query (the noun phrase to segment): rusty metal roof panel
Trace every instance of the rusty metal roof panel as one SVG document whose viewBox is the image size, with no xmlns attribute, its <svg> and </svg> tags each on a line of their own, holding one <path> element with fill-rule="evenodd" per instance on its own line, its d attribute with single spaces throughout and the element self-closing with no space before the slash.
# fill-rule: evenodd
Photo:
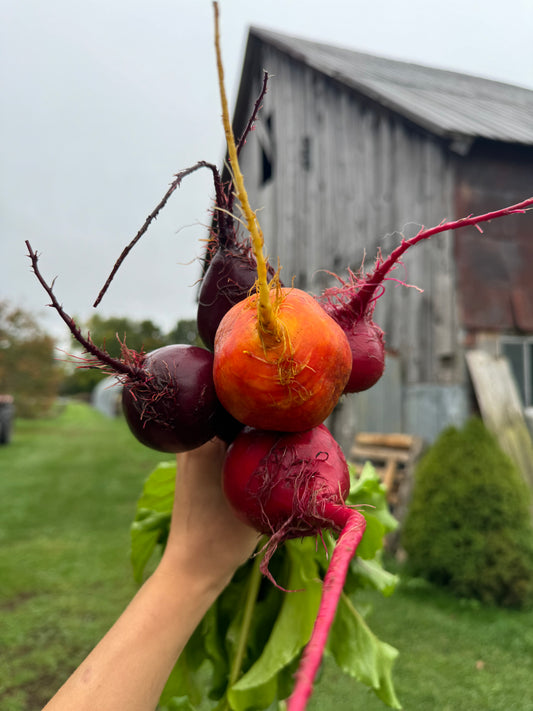
<svg viewBox="0 0 533 711">
<path fill-rule="evenodd" d="M 533 145 L 533 90 L 475 76 L 385 58 L 252 27 L 250 34 L 274 46 L 292 57 L 341 82 L 432 132 L 451 139 L 461 136 Z"/>
</svg>

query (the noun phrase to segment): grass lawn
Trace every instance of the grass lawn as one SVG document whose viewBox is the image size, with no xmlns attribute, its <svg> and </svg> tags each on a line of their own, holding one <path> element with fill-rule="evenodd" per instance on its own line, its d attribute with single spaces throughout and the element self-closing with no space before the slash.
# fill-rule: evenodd
<svg viewBox="0 0 533 711">
<path fill-rule="evenodd" d="M 0 448 L 0 706 L 3 711 L 36 711 L 42 706 L 112 623 L 135 592 L 129 560 L 129 527 L 144 478 L 164 455 L 146 449 L 134 440 L 123 421 L 111 421 L 83 404 L 71 404 L 58 417 L 34 421 L 17 421 L 12 444 Z"/>
<path fill-rule="evenodd" d="M 135 592 L 129 561 L 129 527 L 144 478 L 159 460 L 169 458 L 138 445 L 122 420 L 111 421 L 83 405 L 70 405 L 56 417 L 44 420 L 17 422 L 13 443 L 0 449 L 0 710 L 5 711 L 38 711 L 114 621 Z M 408 711 L 533 711 L 533 612 L 516 612 L 485 608 L 470 602 L 461 602 L 416 581 L 405 581 L 390 599 L 364 592 L 355 601 L 358 606 L 372 605 L 369 623 L 375 634 L 400 650 L 394 675 L 397 694 Z M 326 663 L 317 689 L 308 709 L 312 711 L 383 711 L 386 707 L 362 686 L 342 675 L 332 663 Z"/>
<path fill-rule="evenodd" d="M 376 594 L 363 593 L 354 599 L 356 604 L 370 603 L 372 611 L 367 619 L 374 633 L 400 651 L 393 674 L 397 694 L 406 711 L 533 711 L 533 612 L 521 612 L 482 607 L 472 601 L 460 601 L 434 588 L 411 581 L 402 583 L 392 596 L 386 599 Z M 386 707 L 360 684 L 347 682 L 333 664 L 328 663 L 308 711 L 317 711 L 321 709 L 383 711 Z"/>
</svg>

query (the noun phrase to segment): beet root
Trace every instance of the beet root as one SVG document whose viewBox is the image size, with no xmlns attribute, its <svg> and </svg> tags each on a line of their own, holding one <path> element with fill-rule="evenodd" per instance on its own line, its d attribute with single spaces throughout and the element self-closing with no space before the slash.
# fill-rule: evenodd
<svg viewBox="0 0 533 711">
<path fill-rule="evenodd" d="M 381 328 L 374 323 L 373 316 L 376 298 L 361 303 L 361 297 L 368 285 L 363 277 L 349 270 L 349 279 L 346 281 L 335 275 L 341 286 L 328 287 L 318 299 L 326 313 L 339 325 L 346 335 L 352 355 L 352 366 L 350 376 L 343 392 L 346 394 L 360 392 L 371 388 L 381 377 L 385 368 L 385 353 L 384 334 Z"/>
<path fill-rule="evenodd" d="M 197 346 L 181 345 L 169 345 L 151 352 L 142 359 L 142 368 L 148 377 L 135 380 L 131 378 L 125 378 L 122 398 L 123 410 L 131 431 L 141 443 L 156 450 L 172 453 L 182 452 L 199 446 L 216 435 L 218 418 L 223 418 L 224 414 L 217 399 L 212 378 L 213 357 L 210 352 Z"/>
<path fill-rule="evenodd" d="M 235 512 L 242 520 L 262 533 L 275 536 L 278 540 L 313 535 L 327 523 L 321 512 L 321 505 L 325 500 L 342 504 L 348 493 L 350 484 L 348 467 L 342 451 L 324 424 L 310 430 L 291 434 L 246 428 L 241 432 L 229 448 L 225 461 L 223 479 L 224 492 Z"/>
<path fill-rule="evenodd" d="M 346 337 L 342 330 L 324 311 L 309 294 L 294 288 L 280 288 L 267 291 L 273 314 L 272 322 L 279 332 L 266 331 L 258 320 L 258 311 L 262 308 L 261 295 L 254 294 L 231 308 L 221 322 L 215 338 L 214 379 L 218 397 L 225 408 L 237 419 L 245 424 L 259 429 L 292 432 L 308 430 L 323 422 L 331 413 L 343 391 L 351 371 L 351 351 Z"/>
<path fill-rule="evenodd" d="M 385 367 L 385 354 L 384 335 L 382 329 L 369 319 L 361 319 L 344 330 L 352 351 L 352 369 L 343 393 L 353 393 L 365 391 L 375 385 L 383 374 Z"/>
<path fill-rule="evenodd" d="M 362 515 L 344 504 L 350 485 L 348 466 L 339 446 L 323 424 L 308 431 L 289 434 L 245 428 L 228 449 L 223 469 L 223 489 L 230 504 L 241 519 L 261 532 L 271 535 L 261 566 L 262 572 L 272 579 L 268 572 L 268 563 L 276 547 L 286 539 L 317 534 L 326 528 L 340 532 L 324 581 L 320 606 L 311 637 L 304 651 L 296 677 L 296 685 L 288 703 L 288 711 L 303 711 L 310 696 L 351 560 L 362 538 L 367 523 Z"/>
</svg>

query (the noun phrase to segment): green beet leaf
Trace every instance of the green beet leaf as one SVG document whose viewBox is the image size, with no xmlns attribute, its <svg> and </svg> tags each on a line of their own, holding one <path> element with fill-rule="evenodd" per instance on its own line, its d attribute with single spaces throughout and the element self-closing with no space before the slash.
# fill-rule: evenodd
<svg viewBox="0 0 533 711">
<path fill-rule="evenodd" d="M 182 697 L 175 697 L 171 699 L 163 705 L 159 706 L 160 711 L 198 711 L 191 703 L 187 695 Z"/>
<path fill-rule="evenodd" d="M 346 503 L 351 506 L 361 506 L 361 510 L 365 517 L 371 516 L 379 520 L 383 527 L 384 533 L 392 532 L 398 527 L 398 523 L 390 512 L 386 497 L 386 490 L 373 465 L 367 461 L 358 477 L 352 464 L 349 465 L 351 480 L 350 491 Z"/>
<path fill-rule="evenodd" d="M 170 513 L 172 510 L 175 485 L 176 469 L 176 465 L 174 461 L 160 462 L 157 467 L 150 474 L 144 484 L 142 493 L 137 504 L 137 510 L 146 509 L 161 513 Z"/>
<path fill-rule="evenodd" d="M 301 542 L 288 541 L 285 548 L 291 564 L 287 586 L 292 592 L 286 593 L 278 616 L 269 638 L 261 655 L 245 675 L 228 690 L 228 699 L 234 711 L 244 711 L 255 708 L 266 708 L 276 699 L 278 688 L 277 677 L 281 670 L 297 658 L 310 638 L 320 601 L 322 587 L 315 558 L 315 542 L 311 539 L 305 539 Z"/>
<path fill-rule="evenodd" d="M 175 486 L 176 466 L 174 462 L 163 462 L 158 465 L 148 477 L 144 485 L 142 494 L 137 503 L 137 512 L 130 529 L 131 543 L 131 559 L 135 581 L 141 583 L 144 571 L 158 544 L 164 544 L 168 535 Z"/>
<path fill-rule="evenodd" d="M 189 654 L 186 648 L 180 656 L 171 673 L 160 698 L 160 706 L 169 708 L 169 711 L 176 709 L 189 711 L 189 707 L 193 708 L 201 702 L 203 695 L 203 691 L 195 669 L 189 658 Z"/>
<path fill-rule="evenodd" d="M 340 599 L 334 623 L 331 628 L 327 647 L 329 652 L 334 658 L 339 667 L 345 672 L 371 688 L 382 701 L 392 708 L 401 710 L 401 706 L 395 694 L 392 679 L 392 666 L 398 654 L 396 649 L 378 639 L 370 630 L 347 596 L 343 594 Z"/>
<path fill-rule="evenodd" d="M 350 579 L 355 581 L 351 586 L 355 589 L 359 589 L 365 587 L 369 587 L 379 591 L 386 597 L 390 596 L 394 591 L 398 583 L 399 577 L 384 569 L 381 563 L 379 553 L 376 558 L 368 560 L 356 557 L 351 564 Z M 348 584 L 345 588 L 347 593 Z"/>
<path fill-rule="evenodd" d="M 336 536 L 324 530 L 322 538 L 288 541 L 278 549 L 268 565 L 280 588 L 259 575 L 259 558 L 251 559 L 237 571 L 232 580 L 208 612 L 191 638 L 171 674 L 161 699 L 161 708 L 167 711 L 187 711 L 199 707 L 213 711 L 276 711 L 282 708 L 294 685 L 294 675 L 302 652 L 310 637 L 320 602 L 323 578 L 335 545 Z M 352 484 L 348 501 L 349 505 L 361 507 L 367 521 L 367 527 L 356 558 L 352 562 L 326 651 L 343 671 L 371 688 L 382 701 L 393 708 L 400 708 L 392 683 L 391 672 L 397 651 L 375 637 L 350 601 L 359 589 L 370 586 L 389 596 L 396 585 L 396 577 L 383 569 L 381 562 L 384 535 L 397 526 L 388 509 L 384 488 L 374 468 L 366 464 L 359 478 L 351 468 Z M 175 463 L 161 463 L 149 476 L 138 503 L 136 516 L 131 528 L 132 560 L 135 579 L 140 582 L 147 565 L 156 548 L 163 548 L 167 539 L 174 494 Z M 246 625 L 245 608 L 251 613 Z"/>
</svg>

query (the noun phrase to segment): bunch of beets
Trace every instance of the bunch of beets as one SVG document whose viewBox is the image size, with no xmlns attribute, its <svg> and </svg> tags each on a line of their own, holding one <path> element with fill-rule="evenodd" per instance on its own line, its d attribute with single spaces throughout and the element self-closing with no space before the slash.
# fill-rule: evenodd
<svg viewBox="0 0 533 711">
<path fill-rule="evenodd" d="M 303 710 L 309 698 L 351 559 L 364 533 L 365 520 L 361 513 L 345 505 L 350 483 L 346 457 L 324 423 L 343 395 L 370 389 L 383 374 L 385 363 L 384 332 L 373 322 L 374 305 L 390 272 L 409 247 L 434 234 L 524 210 L 533 199 L 496 212 L 441 224 L 403 241 L 385 260 L 379 255 L 370 274 L 348 272 L 348 277 L 316 297 L 294 287 L 283 287 L 278 274 L 263 258 L 263 238 L 254 213 L 250 209 L 237 157 L 257 117 L 266 88 L 267 76 L 243 136 L 236 144 L 230 127 L 217 42 L 223 116 L 232 177 L 224 184 L 215 166 L 203 161 L 177 175 L 168 192 L 122 255 L 96 302 L 101 298 L 121 260 L 142 235 L 184 177 L 201 166 L 212 170 L 216 199 L 198 303 L 197 326 L 205 347 L 179 344 L 166 346 L 147 354 L 122 346 L 122 358 L 114 359 L 85 336 L 61 306 L 39 270 L 37 253 L 26 243 L 34 271 L 56 309 L 89 356 L 83 367 L 101 367 L 118 375 L 123 383 L 122 400 L 124 415 L 132 432 L 143 445 L 171 454 L 194 449 L 216 436 L 229 444 L 223 470 L 223 490 L 237 516 L 268 538 L 261 569 L 269 578 L 268 563 L 277 546 L 287 539 L 315 535 L 328 528 L 340 534 L 324 580 L 323 596 L 312 635 L 303 655 L 287 710 Z M 238 220 L 232 216 L 235 196 L 239 201 L 250 235 L 249 243 L 238 239 Z"/>
</svg>

